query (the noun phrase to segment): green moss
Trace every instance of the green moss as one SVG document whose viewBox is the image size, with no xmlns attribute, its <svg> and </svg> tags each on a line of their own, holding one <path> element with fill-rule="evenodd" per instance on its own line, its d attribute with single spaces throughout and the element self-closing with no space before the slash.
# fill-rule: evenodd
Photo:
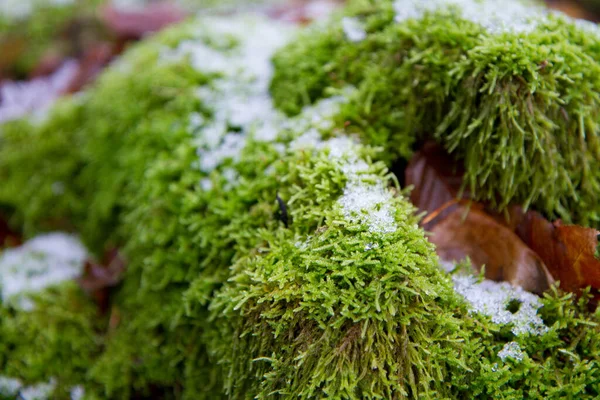
<svg viewBox="0 0 600 400">
<path fill-rule="evenodd" d="M 202 165 L 222 149 L 202 147 L 226 108 L 218 95 L 229 83 L 253 94 L 255 81 L 232 72 L 213 72 L 205 57 L 196 71 L 186 59 L 168 61 L 160 55 L 188 39 L 220 54 L 234 54 L 252 32 L 253 23 L 241 18 L 242 27 L 225 36 L 229 25 L 203 20 L 162 33 L 128 52 L 82 97 L 63 103 L 38 125 L 17 122 L 3 126 L 0 154 L 1 201 L 15 210 L 13 220 L 32 233 L 57 226 L 72 227 L 98 252 L 115 243 L 122 249 L 128 265 L 121 285 L 112 291 L 110 313 L 95 323 L 96 314 L 83 310 L 68 318 L 67 337 L 37 342 L 43 349 L 29 354 L 33 337 L 18 338 L 14 319 L 42 330 L 49 315 L 80 303 L 53 300 L 29 313 L 3 311 L 0 332 L 11 340 L 0 340 L 0 364 L 11 366 L 7 373 L 30 382 L 62 376 L 59 366 L 66 365 L 65 385 L 84 384 L 88 398 L 126 399 L 136 397 L 180 399 L 333 397 L 343 399 L 384 398 L 594 398 L 600 395 L 600 340 L 599 315 L 587 312 L 585 302 L 552 292 L 543 301 L 542 315 L 550 330 L 542 336 L 514 336 L 510 326 L 493 324 L 489 318 L 469 312 L 468 305 L 453 291 L 451 278 L 437 268 L 437 258 L 396 180 L 382 161 L 382 150 L 350 138 L 354 133 L 368 138 L 357 123 L 345 124 L 366 89 L 359 84 L 367 73 L 357 68 L 341 81 L 311 96 L 334 95 L 341 110 L 327 111 L 331 104 L 322 102 L 293 119 L 269 113 L 278 138 L 264 141 L 255 135 L 259 128 L 225 120 L 225 129 L 245 145 L 207 169 Z M 521 362 L 499 359 L 498 352 L 515 340 L 526 355 Z M 20 366 L 20 360 L 52 358 L 51 364 L 30 369 Z M 462 35 L 477 42 L 476 25 L 464 22 Z M 374 47 L 360 57 L 386 57 Z M 59 299 L 76 289 L 50 290 Z M 395 46 L 382 32 L 378 46 Z M 357 91 L 340 91 L 349 80 L 357 86 Z M 251 72 L 252 64 L 243 59 L 232 58 Z M 54 182 L 62 182 L 62 194 L 51 191 Z M 66 340 L 79 329 L 75 348 Z M 205 121 L 194 128 L 191 117 Z M 85 345 L 81 355 L 68 353 Z M 384 24 L 374 16 L 372 26 Z M 351 55 L 355 47 L 343 46 Z M 445 75 L 442 63 L 437 73 Z"/>
<path fill-rule="evenodd" d="M 55 392 L 58 398 L 63 398 L 73 386 L 87 382 L 87 376 L 89 367 L 101 352 L 103 341 L 100 333 L 105 321 L 98 315 L 96 305 L 72 282 L 45 291 L 34 297 L 34 310 L 26 311 L 6 306 L 0 307 L 0 334 L 2 353 L 0 357 L 0 364 L 3 376 L 17 377 L 25 384 L 34 384 L 40 382 L 47 382 L 53 378 L 56 382 Z"/>
<path fill-rule="evenodd" d="M 345 37 L 339 18 L 325 27 L 317 27 L 304 34 L 275 56 L 276 73 L 271 87 L 276 104 L 288 113 L 297 113 L 302 106 L 326 95 L 327 88 L 353 84 L 359 89 L 343 116 L 368 143 L 386 146 L 385 161 L 409 157 L 416 140 L 435 138 L 466 165 L 466 187 L 479 199 L 488 200 L 501 209 L 513 202 L 534 206 L 552 217 L 585 224 L 598 223 L 598 213 L 595 200 L 599 181 L 597 176 L 598 140 L 597 114 L 599 66 L 594 55 L 598 53 L 598 31 L 555 15 L 540 18 L 540 22 L 530 31 L 491 33 L 480 25 L 462 18 L 459 10 L 427 12 L 421 17 L 396 22 L 392 1 L 365 1 L 353 1 L 344 14 L 360 19 L 367 33 L 365 40 L 353 43 Z M 415 8 L 415 2 L 399 1 L 399 8 Z"/>
</svg>

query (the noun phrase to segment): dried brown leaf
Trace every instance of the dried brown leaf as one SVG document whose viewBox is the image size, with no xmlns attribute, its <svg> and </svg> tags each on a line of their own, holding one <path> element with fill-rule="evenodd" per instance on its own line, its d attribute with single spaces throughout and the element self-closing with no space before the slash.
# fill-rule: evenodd
<svg viewBox="0 0 600 400">
<path fill-rule="evenodd" d="M 463 170 L 445 150 L 439 145 L 433 142 L 427 142 L 420 151 L 416 153 L 410 161 L 406 169 L 405 174 L 406 185 L 411 185 L 414 187 L 411 193 L 410 200 L 422 211 L 433 212 L 449 201 L 455 200 L 460 193 L 461 186 L 463 181 Z"/>
<path fill-rule="evenodd" d="M 437 253 L 443 260 L 452 261 L 459 261 L 469 257 L 477 271 L 485 264 L 485 275 L 487 279 L 498 281 L 506 281 L 535 293 L 540 293 L 548 289 L 554 280 L 540 257 L 532 250 L 511 230 L 497 221 L 485 212 L 481 206 L 464 201 L 449 203 L 436 213 L 436 218 L 426 220 L 431 231 L 430 241 L 436 245 Z"/>
<path fill-rule="evenodd" d="M 95 299 L 102 313 L 106 312 L 110 304 L 110 289 L 118 285 L 121 281 L 126 266 L 124 260 L 116 249 L 107 252 L 102 263 L 89 260 L 86 263 L 83 276 L 78 279 L 79 285 L 89 294 Z"/>
<path fill-rule="evenodd" d="M 596 290 L 600 289 L 600 261 L 595 257 L 600 232 L 595 229 L 571 225 L 562 225 L 561 221 L 550 222 L 537 212 L 529 211 L 523 218 L 517 228 L 517 233 L 528 246 L 537 252 L 555 278 L 560 281 L 560 287 L 567 291 L 578 292 L 583 288 L 590 286 Z"/>
</svg>

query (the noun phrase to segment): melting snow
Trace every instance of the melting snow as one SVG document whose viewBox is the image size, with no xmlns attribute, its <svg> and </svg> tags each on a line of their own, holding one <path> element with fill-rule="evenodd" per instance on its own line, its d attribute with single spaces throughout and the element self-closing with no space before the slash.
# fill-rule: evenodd
<svg viewBox="0 0 600 400">
<path fill-rule="evenodd" d="M 516 335 L 530 334 L 537 335 L 545 333 L 548 329 L 536 311 L 542 306 L 538 296 L 528 292 L 519 287 L 515 287 L 506 282 L 496 282 L 488 280 L 478 283 L 475 277 L 458 275 L 452 278 L 454 283 L 455 290 L 464 297 L 471 306 L 473 312 L 479 313 L 490 317 L 493 322 L 501 325 L 512 324 L 512 332 Z M 508 308 L 512 300 L 520 303 L 517 311 L 511 312 Z"/>
<path fill-rule="evenodd" d="M 55 379 L 50 379 L 50 381 L 46 383 L 39 383 L 35 385 L 25 387 L 20 390 L 19 394 L 19 398 L 23 400 L 44 400 L 49 399 L 56 386 L 56 382 Z"/>
<path fill-rule="evenodd" d="M 229 17 L 223 18 L 213 17 L 201 19 L 199 23 L 200 29 L 198 38 L 182 42 L 177 48 L 164 51 L 162 57 L 164 61 L 178 60 L 188 56 L 193 67 L 202 72 L 218 74 L 217 78 L 210 85 L 199 88 L 197 92 L 203 103 L 212 109 L 212 117 L 208 122 L 194 114 L 190 118 L 190 129 L 201 133 L 197 139 L 200 170 L 210 172 L 229 159 L 236 161 L 246 144 L 247 137 L 252 135 L 256 140 L 271 141 L 277 136 L 278 128 L 286 118 L 274 108 L 268 90 L 273 68 L 270 60 L 275 51 L 286 43 L 290 37 L 291 29 L 276 22 L 267 22 L 255 16 Z M 237 40 L 237 45 L 230 49 L 215 48 L 206 43 L 206 37 L 219 40 L 226 36 Z"/>
<path fill-rule="evenodd" d="M 396 13 L 396 21 L 400 22 L 409 19 L 418 19 L 423 17 L 426 13 L 438 11 L 457 12 L 466 20 L 479 24 L 491 33 L 496 34 L 506 32 L 524 33 L 532 31 L 543 17 L 549 12 L 543 7 L 530 2 L 515 0 L 487 0 L 483 1 L 477 0 L 395 0 L 394 9 Z"/>
<path fill-rule="evenodd" d="M 16 396 L 19 390 L 22 386 L 21 381 L 17 379 L 4 376 L 0 376 L 0 396 Z"/>
<path fill-rule="evenodd" d="M 39 236 L 27 242 L 19 248 L 5 250 L 0 256 L 0 289 L 3 302 L 7 302 L 16 299 L 19 306 L 25 309 L 29 309 L 31 305 L 25 293 L 39 291 L 49 286 L 73 279 L 80 275 L 83 269 L 85 261 L 88 256 L 86 249 L 77 238 L 63 233 L 52 233 Z"/>
<path fill-rule="evenodd" d="M 347 38 L 349 40 L 352 42 L 359 42 L 365 39 L 367 35 L 365 31 L 364 27 L 360 21 L 355 18 L 346 17 L 342 19 L 342 27 Z"/>
<path fill-rule="evenodd" d="M 74 3 L 74 0 L 2 0 L 0 3 L 0 16 L 5 16 L 12 19 L 18 19 L 25 18 L 31 14 L 36 6 L 44 6 L 57 7 L 69 5 Z"/>
<path fill-rule="evenodd" d="M 522 361 L 526 354 L 526 353 L 522 351 L 518 343 L 513 341 L 505 344 L 503 348 L 497 355 L 504 361 L 508 358 L 512 358 L 516 361 Z"/>
<path fill-rule="evenodd" d="M 68 61 L 60 68 L 50 76 L 34 79 L 30 81 L 22 82 L 7 81 L 0 85 L 0 124 L 7 121 L 20 118 L 30 113 L 35 112 L 34 116 L 42 118 L 51 104 L 64 92 L 78 71 L 78 63 L 75 61 Z"/>
</svg>

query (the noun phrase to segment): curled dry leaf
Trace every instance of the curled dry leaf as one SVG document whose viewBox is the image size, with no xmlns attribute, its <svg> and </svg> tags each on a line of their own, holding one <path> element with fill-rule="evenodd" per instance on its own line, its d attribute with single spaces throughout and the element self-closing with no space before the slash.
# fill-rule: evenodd
<svg viewBox="0 0 600 400">
<path fill-rule="evenodd" d="M 469 257 L 478 271 L 485 265 L 485 275 L 487 279 L 498 281 L 505 281 L 535 293 L 541 293 L 549 288 L 554 280 L 541 258 L 531 249 L 511 230 L 498 222 L 484 211 L 482 207 L 476 204 L 471 204 L 467 201 L 451 201 L 434 213 L 430 214 L 424 221 L 424 226 L 431 232 L 430 241 L 436 245 L 437 252 L 441 259 L 449 261 L 459 261 Z"/>
<path fill-rule="evenodd" d="M 110 296 L 110 288 L 114 287 L 120 283 L 122 275 L 125 270 L 125 262 L 117 250 L 114 249 L 105 253 L 103 263 L 98 263 L 91 260 L 87 260 L 84 270 L 83 276 L 78 279 L 79 285 L 89 294 L 95 299 L 101 312 L 104 313 L 108 310 L 110 303 L 109 294 Z"/>
<path fill-rule="evenodd" d="M 542 259 L 517 236 L 514 231 L 501 222 L 502 216 L 493 216 L 487 213 L 482 205 L 466 200 L 458 200 L 463 182 L 463 170 L 451 156 L 439 145 L 429 141 L 411 160 L 406 170 L 406 183 L 414 187 L 411 193 L 411 201 L 422 211 L 428 212 L 428 216 L 422 221 L 423 227 L 431 233 L 430 241 L 436 245 L 438 255 L 445 261 L 459 261 L 469 257 L 477 272 L 485 265 L 485 277 L 497 281 L 506 281 L 530 291 L 540 293 L 547 289 L 554 281 Z M 469 194 L 462 193 L 463 198 Z"/>
<path fill-rule="evenodd" d="M 560 287 L 567 291 L 576 292 L 590 285 L 593 289 L 600 290 L 600 261 L 596 257 L 596 251 L 598 244 L 598 236 L 600 232 L 595 229 L 571 225 L 563 225 L 559 220 L 552 223 L 536 212 L 530 211 L 523 216 L 516 230 L 520 238 L 544 260 L 549 270 L 556 279 L 560 281 Z"/>
<path fill-rule="evenodd" d="M 107 43 L 97 43 L 92 47 L 85 51 L 79 63 L 77 72 L 70 82 L 64 93 L 74 93 L 79 91 L 87 84 L 93 81 L 95 78 L 102 70 L 113 58 L 118 52 L 116 45 L 114 45 Z"/>
<path fill-rule="evenodd" d="M 448 202 L 456 199 L 459 194 L 463 181 L 463 177 L 464 171 L 454 159 L 439 145 L 434 142 L 427 142 L 420 151 L 416 153 L 410 161 L 405 171 L 405 176 L 406 184 L 413 186 L 410 197 L 412 203 L 416 205 L 420 210 L 430 213 L 435 211 Z"/>
</svg>

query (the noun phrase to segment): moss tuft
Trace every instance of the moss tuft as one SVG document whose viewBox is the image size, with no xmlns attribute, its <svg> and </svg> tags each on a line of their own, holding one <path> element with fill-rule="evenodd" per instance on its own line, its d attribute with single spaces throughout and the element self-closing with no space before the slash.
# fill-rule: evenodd
<svg viewBox="0 0 600 400">
<path fill-rule="evenodd" d="M 503 6 L 492 0 L 484 2 L 471 1 L 439 2 L 437 11 L 412 0 L 352 1 L 344 14 L 361 21 L 367 36 L 360 42 L 349 41 L 338 18 L 325 27 L 317 26 L 274 56 L 276 71 L 271 88 L 276 105 L 289 113 L 297 113 L 301 107 L 327 95 L 328 88 L 351 84 L 359 89 L 342 116 L 366 142 L 387 148 L 384 160 L 409 157 L 415 141 L 434 137 L 466 165 L 466 186 L 477 198 L 489 201 L 501 209 L 513 202 L 534 206 L 552 217 L 589 225 L 598 222 L 598 210 L 594 201 L 600 182 L 596 172 L 599 152 L 597 113 L 600 64 L 596 61 L 600 40 L 599 30 L 594 26 L 553 14 L 532 10 L 531 22 L 505 22 L 497 30 L 485 25 L 494 19 L 483 14 L 478 22 L 469 9 L 477 7 L 500 16 L 523 3 L 512 1 Z"/>
</svg>

